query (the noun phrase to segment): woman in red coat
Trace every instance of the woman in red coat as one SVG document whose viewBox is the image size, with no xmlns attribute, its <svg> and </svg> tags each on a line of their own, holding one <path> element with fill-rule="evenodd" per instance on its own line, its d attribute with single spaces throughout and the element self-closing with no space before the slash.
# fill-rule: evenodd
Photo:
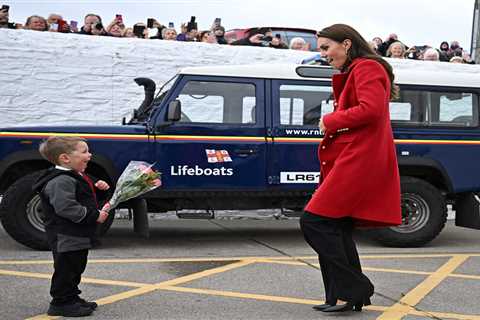
<svg viewBox="0 0 480 320">
<path fill-rule="evenodd" d="M 355 310 L 361 311 L 363 305 L 370 305 L 370 297 L 374 291 L 374 286 L 362 272 L 357 250 L 352 237 L 352 231 L 355 226 L 392 226 L 401 224 L 400 193 L 400 183 L 395 148 L 389 114 L 389 99 L 396 94 L 396 87 L 393 83 L 394 77 L 391 66 L 371 49 L 369 45 L 358 32 L 349 26 L 341 24 L 335 24 L 318 32 L 318 46 L 323 57 L 327 59 L 330 65 L 342 72 L 333 76 L 332 85 L 335 99 L 333 112 L 320 119 L 319 127 L 326 134 L 318 149 L 321 171 L 321 183 L 305 208 L 300 224 L 306 240 L 318 254 L 326 293 L 326 303 L 313 308 L 326 312 L 334 312 Z"/>
</svg>

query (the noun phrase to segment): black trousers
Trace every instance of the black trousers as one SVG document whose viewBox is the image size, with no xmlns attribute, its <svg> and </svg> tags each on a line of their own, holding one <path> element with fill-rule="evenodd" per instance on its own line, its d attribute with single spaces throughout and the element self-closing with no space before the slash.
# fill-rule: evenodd
<svg viewBox="0 0 480 320">
<path fill-rule="evenodd" d="M 335 219 L 316 215 L 305 212 L 300 220 L 300 225 L 306 241 L 315 251 L 318 255 L 325 290 L 326 300 L 328 304 L 335 305 L 338 299 L 355 303 L 369 303 L 369 297 L 374 293 L 374 286 L 370 281 L 362 272 L 361 266 L 356 246 L 352 238 L 353 222 L 349 217 L 345 218 Z"/>
<path fill-rule="evenodd" d="M 81 275 L 85 270 L 87 263 L 88 249 L 82 250 L 61 253 L 57 252 L 53 252 L 54 264 L 54 273 L 51 280 L 51 284 L 50 293 L 52 297 L 51 304 L 59 306 L 74 303 L 81 292 L 78 287 L 81 280 Z"/>
</svg>

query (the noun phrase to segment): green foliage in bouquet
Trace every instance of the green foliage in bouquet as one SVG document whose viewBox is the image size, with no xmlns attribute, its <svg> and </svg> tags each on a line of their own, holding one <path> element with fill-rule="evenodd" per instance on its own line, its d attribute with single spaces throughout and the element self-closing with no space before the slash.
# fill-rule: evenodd
<svg viewBox="0 0 480 320">
<path fill-rule="evenodd" d="M 127 166 L 121 175 L 117 183 L 115 191 L 109 203 L 110 205 L 110 210 L 117 206 L 120 203 L 139 196 L 160 186 L 161 186 L 160 173 L 152 169 L 152 165 L 145 162 L 137 161 L 131 161 Z"/>
</svg>

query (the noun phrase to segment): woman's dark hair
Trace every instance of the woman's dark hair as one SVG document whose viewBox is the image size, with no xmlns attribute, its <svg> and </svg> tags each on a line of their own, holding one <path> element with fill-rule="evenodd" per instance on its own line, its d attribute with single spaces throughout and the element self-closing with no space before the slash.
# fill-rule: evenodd
<svg viewBox="0 0 480 320">
<path fill-rule="evenodd" d="M 343 24 L 335 24 L 321 30 L 317 33 L 317 37 L 322 37 L 330 39 L 340 43 L 347 39 L 351 40 L 351 47 L 348 51 L 347 56 L 347 61 L 342 71 L 345 71 L 353 60 L 360 57 L 374 60 L 380 63 L 386 71 L 389 77 L 391 85 L 390 96 L 392 100 L 398 97 L 398 88 L 394 83 L 394 74 L 391 65 L 374 51 L 369 44 L 360 34 L 360 33 L 350 26 Z"/>
</svg>

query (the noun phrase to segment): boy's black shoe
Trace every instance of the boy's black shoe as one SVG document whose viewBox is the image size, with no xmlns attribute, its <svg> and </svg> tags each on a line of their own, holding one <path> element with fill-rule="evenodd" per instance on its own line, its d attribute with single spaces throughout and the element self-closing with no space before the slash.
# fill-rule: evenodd
<svg viewBox="0 0 480 320">
<path fill-rule="evenodd" d="M 95 302 L 86 301 L 86 300 L 79 297 L 77 298 L 77 302 L 81 305 L 85 307 L 87 307 L 93 310 L 95 310 L 98 306 L 99 305 Z"/>
<path fill-rule="evenodd" d="M 93 311 L 92 309 L 81 305 L 80 303 L 76 303 L 72 304 L 59 306 L 54 305 L 50 305 L 47 314 L 50 316 L 77 317 L 82 317 L 91 315 Z"/>
</svg>

